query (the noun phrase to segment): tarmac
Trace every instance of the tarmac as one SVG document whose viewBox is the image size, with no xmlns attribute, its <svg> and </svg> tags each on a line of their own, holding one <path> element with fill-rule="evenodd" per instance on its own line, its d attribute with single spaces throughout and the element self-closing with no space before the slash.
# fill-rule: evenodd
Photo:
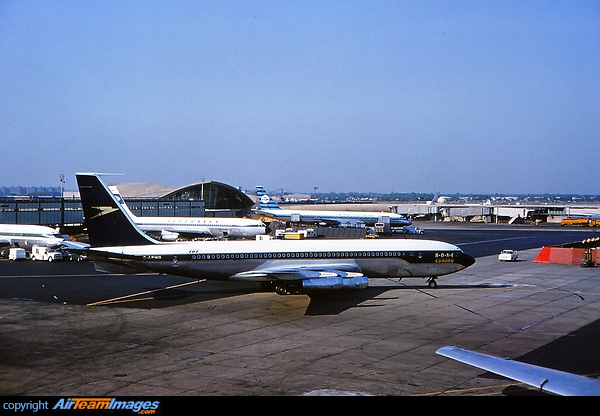
<svg viewBox="0 0 600 416">
<path fill-rule="evenodd" d="M 182 279 L 164 280 L 174 286 L 168 290 L 156 290 L 158 277 L 149 276 L 134 298 L 101 291 L 93 276 L 88 276 L 89 286 L 71 286 L 74 296 L 87 291 L 95 292 L 95 301 L 82 295 L 89 303 L 60 302 L 65 295 L 57 291 L 50 300 L 0 297 L 0 394 L 32 396 L 232 396 L 496 396 L 536 394 L 532 388 L 435 354 L 439 347 L 451 345 L 590 376 L 600 374 L 598 329 L 600 324 L 600 267 L 582 268 L 578 266 L 533 263 L 540 248 L 520 251 L 518 262 L 498 262 L 497 254 L 477 258 L 476 264 L 463 271 L 440 278 L 436 289 L 429 289 L 422 279 L 370 279 L 370 288 L 312 297 L 304 295 L 283 296 L 229 283 L 201 284 Z M 44 276 L 30 276 L 28 284 L 41 290 L 51 280 L 38 280 Z"/>
</svg>

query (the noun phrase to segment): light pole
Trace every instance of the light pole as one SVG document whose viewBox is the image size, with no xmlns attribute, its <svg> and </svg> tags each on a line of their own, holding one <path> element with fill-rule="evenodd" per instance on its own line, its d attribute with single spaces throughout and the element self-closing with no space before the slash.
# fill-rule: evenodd
<svg viewBox="0 0 600 416">
<path fill-rule="evenodd" d="M 60 178 L 61 186 L 61 231 L 64 226 L 65 220 L 65 216 L 64 195 L 64 185 L 66 181 L 65 175 L 61 173 L 59 177 Z"/>
<path fill-rule="evenodd" d="M 61 198 L 63 198 L 64 194 L 64 185 L 66 182 L 65 175 L 61 173 L 60 175 L 61 189 Z"/>
</svg>

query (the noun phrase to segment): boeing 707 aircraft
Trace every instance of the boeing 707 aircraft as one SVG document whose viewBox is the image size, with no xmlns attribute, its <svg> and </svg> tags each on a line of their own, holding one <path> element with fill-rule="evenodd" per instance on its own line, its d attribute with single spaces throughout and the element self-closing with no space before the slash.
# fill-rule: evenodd
<svg viewBox="0 0 600 416">
<path fill-rule="evenodd" d="M 413 277 L 428 278 L 429 286 L 435 287 L 437 277 L 459 271 L 475 263 L 475 259 L 454 245 L 438 241 L 397 239 L 377 240 L 300 240 L 161 242 L 147 236 L 123 210 L 122 206 L 97 174 L 87 173 L 76 173 L 91 246 L 85 252 L 89 258 L 95 261 L 97 269 L 101 271 L 116 271 L 124 273 L 155 272 L 194 278 L 251 282 L 260 282 L 264 287 L 273 289 L 280 294 L 306 293 L 306 291 L 349 288 L 366 288 L 369 277 Z"/>
<path fill-rule="evenodd" d="M 268 217 L 288 222 L 319 223 L 323 223 L 334 226 L 363 224 L 367 226 L 373 226 L 387 217 L 391 227 L 400 227 L 412 224 L 412 222 L 400 214 L 388 212 L 339 211 L 334 211 L 324 210 L 320 211 L 312 210 L 289 210 L 281 208 L 270 196 L 262 186 L 257 186 L 256 190 L 259 201 L 259 208 L 256 212 Z"/>
<path fill-rule="evenodd" d="M 186 238 L 207 237 L 248 238 L 253 239 L 258 235 L 266 234 L 266 225 L 260 221 L 247 218 L 215 218 L 199 217 L 195 218 L 185 217 L 139 217 L 134 215 L 124 201 L 117 188 L 113 186 L 109 186 L 109 188 L 121 204 L 122 208 L 132 219 L 135 224 L 143 231 L 153 236 L 155 235 L 165 241 L 173 241 L 181 236 Z"/>
</svg>

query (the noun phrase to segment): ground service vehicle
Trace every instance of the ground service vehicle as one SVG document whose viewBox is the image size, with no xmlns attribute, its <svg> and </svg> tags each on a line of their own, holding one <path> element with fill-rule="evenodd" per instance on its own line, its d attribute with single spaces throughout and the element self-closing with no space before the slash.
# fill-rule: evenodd
<svg viewBox="0 0 600 416">
<path fill-rule="evenodd" d="M 26 252 L 24 249 L 20 248 L 10 248 L 9 253 L 9 257 L 8 255 L 9 260 L 13 260 L 13 261 L 21 259 L 26 259 Z"/>
<path fill-rule="evenodd" d="M 413 226 L 404 226 L 403 229 L 403 233 L 406 234 L 424 234 L 424 230 L 419 227 Z"/>
<path fill-rule="evenodd" d="M 518 254 L 516 250 L 503 250 L 500 254 L 498 258 L 501 261 L 516 261 L 518 258 Z"/>
<path fill-rule="evenodd" d="M 32 247 L 31 258 L 33 261 L 38 260 L 52 262 L 56 260 L 62 260 L 62 255 L 60 251 L 49 247 L 39 246 L 35 245 Z"/>
<path fill-rule="evenodd" d="M 577 226 L 585 226 L 590 225 L 590 220 L 586 217 L 569 217 L 562 220 L 561 221 L 561 226 L 570 226 L 568 225 Z"/>
</svg>

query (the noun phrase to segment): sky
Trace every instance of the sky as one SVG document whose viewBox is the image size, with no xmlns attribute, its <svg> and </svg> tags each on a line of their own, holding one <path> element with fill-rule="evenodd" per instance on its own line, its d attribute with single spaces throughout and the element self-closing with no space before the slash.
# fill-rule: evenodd
<svg viewBox="0 0 600 416">
<path fill-rule="evenodd" d="M 109 183 L 149 182 L 178 187 L 208 179 L 251 190 L 257 185 L 293 192 L 329 192 L 558 193 L 600 194 L 600 2 L 596 0 L 536 1 L 434 0 L 263 0 L 116 0 L 0 0 L 0 186 L 60 186 L 60 174 L 65 174 L 67 190 L 76 190 L 75 172 L 107 172 L 123 174 Z"/>
</svg>

